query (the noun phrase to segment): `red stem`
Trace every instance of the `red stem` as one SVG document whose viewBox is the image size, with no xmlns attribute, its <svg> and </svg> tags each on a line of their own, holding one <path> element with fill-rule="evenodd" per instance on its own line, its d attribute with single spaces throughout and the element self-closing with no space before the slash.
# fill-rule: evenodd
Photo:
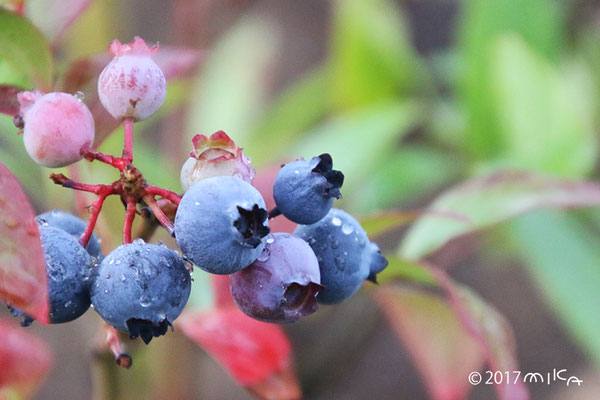
<svg viewBox="0 0 600 400">
<path fill-rule="evenodd" d="M 145 194 L 143 198 L 146 203 L 151 210 L 154 214 L 157 219 L 172 237 L 174 234 L 174 226 L 170 219 L 166 216 L 158 204 L 153 196 L 149 194 Z"/>
<path fill-rule="evenodd" d="M 91 215 L 85 230 L 79 239 L 80 244 L 84 247 L 86 247 L 92 234 L 104 201 L 109 195 L 113 193 L 113 187 L 105 185 L 97 185 L 104 187 L 102 191 L 98 194 L 98 197 L 91 206 Z"/>
<path fill-rule="evenodd" d="M 127 205 L 124 224 L 123 231 L 123 244 L 128 244 L 132 242 L 132 225 L 135 217 L 136 211 L 136 207 L 137 201 L 133 198 L 127 198 Z"/>
<path fill-rule="evenodd" d="M 124 147 L 122 157 L 125 161 L 132 162 L 133 160 L 133 125 L 134 121 L 130 118 L 123 120 L 124 130 Z"/>
<path fill-rule="evenodd" d="M 131 366 L 132 362 L 131 356 L 125 353 L 124 353 L 122 344 L 118 336 L 117 330 L 111 326 L 105 323 L 104 327 L 106 334 L 106 344 L 114 355 L 115 360 L 120 367 L 124 368 L 128 368 Z"/>
<path fill-rule="evenodd" d="M 121 171 L 123 171 L 128 164 L 128 161 L 123 158 L 116 157 L 102 153 L 97 151 L 92 148 L 88 148 L 83 150 L 84 156 L 87 160 L 91 162 L 95 160 L 105 163 L 114 167 Z"/>
<path fill-rule="evenodd" d="M 178 206 L 182 198 L 176 193 L 169 190 L 154 186 L 145 186 L 145 193 L 155 196 L 160 196 L 170 201 L 174 204 Z"/>
</svg>

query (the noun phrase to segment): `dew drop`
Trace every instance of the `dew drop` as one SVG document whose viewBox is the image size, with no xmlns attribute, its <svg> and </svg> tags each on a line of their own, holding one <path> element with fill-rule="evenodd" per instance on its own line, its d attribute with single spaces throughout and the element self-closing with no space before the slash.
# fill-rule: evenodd
<svg viewBox="0 0 600 400">
<path fill-rule="evenodd" d="M 117 260 L 116 262 L 116 266 L 117 265 L 121 264 L 121 260 Z"/>
<path fill-rule="evenodd" d="M 109 261 L 109 265 L 113 265 L 115 261 L 116 260 L 112 259 Z"/>
<path fill-rule="evenodd" d="M 64 304 L 64 307 L 67 308 L 72 304 L 72 301 L 70 300 L 68 301 Z"/>
<path fill-rule="evenodd" d="M 352 225 L 348 224 L 344 224 L 342 227 L 342 232 L 347 235 L 353 233 L 354 229 Z"/>
<path fill-rule="evenodd" d="M 316 239 L 313 237 L 309 237 L 307 241 L 311 246 L 315 244 L 316 243 Z"/>
<path fill-rule="evenodd" d="M 269 244 L 275 243 L 274 242 L 275 240 L 272 236 L 270 237 L 265 241 Z"/>
<path fill-rule="evenodd" d="M 140 298 L 140 305 L 145 308 L 150 306 L 151 304 L 151 300 L 148 296 L 144 295 L 143 294 Z"/>
<path fill-rule="evenodd" d="M 266 248 L 265 248 L 258 257 L 257 260 L 261 262 L 263 262 L 267 261 L 270 257 L 270 251 Z"/>
<path fill-rule="evenodd" d="M 104 293 L 107 294 L 108 292 L 107 288 L 106 290 L 105 288 Z"/>
<path fill-rule="evenodd" d="M 195 202 L 195 204 L 194 202 L 195 206 L 200 206 L 200 202 Z"/>
<path fill-rule="evenodd" d="M 85 99 L 85 96 L 83 92 L 79 91 L 77 91 L 74 95 L 74 96 L 77 100 L 82 101 Z"/>
<path fill-rule="evenodd" d="M 122 273 L 121 274 L 120 279 L 123 283 L 126 279 L 126 278 L 124 274 Z"/>
<path fill-rule="evenodd" d="M 299 170 L 295 170 L 294 173 L 295 174 L 297 175 L 301 172 Z"/>
<path fill-rule="evenodd" d="M 335 263 L 338 268 L 343 270 L 345 268 L 346 264 L 345 258 L 341 256 L 337 256 L 335 259 Z"/>
<path fill-rule="evenodd" d="M 145 244 L 145 241 L 141 238 L 136 238 L 132 243 L 137 245 L 141 245 Z"/>
<path fill-rule="evenodd" d="M 331 243 L 331 247 L 334 249 L 337 249 L 339 247 L 340 243 L 340 242 L 336 240 Z"/>
<path fill-rule="evenodd" d="M 111 277 L 110 273 L 109 275 L 108 273 L 106 276 L 106 279 L 110 279 Z"/>
<path fill-rule="evenodd" d="M 333 217 L 331 221 L 334 226 L 341 226 L 342 224 L 342 223 L 341 219 L 337 217 Z"/>
</svg>

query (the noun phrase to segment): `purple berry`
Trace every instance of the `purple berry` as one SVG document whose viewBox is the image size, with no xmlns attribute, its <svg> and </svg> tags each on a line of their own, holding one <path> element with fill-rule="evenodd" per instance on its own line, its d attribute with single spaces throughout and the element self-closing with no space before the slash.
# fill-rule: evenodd
<svg viewBox="0 0 600 400">
<path fill-rule="evenodd" d="M 320 280 L 319 265 L 315 254 L 307 243 L 294 235 L 286 233 L 275 233 L 268 236 L 264 250 L 251 265 L 231 275 L 230 287 L 233 298 L 240 309 L 252 318 L 267 322 L 293 322 L 304 316 L 310 315 L 317 310 L 316 296 L 321 289 Z"/>
<path fill-rule="evenodd" d="M 345 176 L 339 171 L 332 169 L 333 163 L 331 156 L 326 153 L 307 161 L 302 159 L 284 165 L 276 177 L 273 188 L 273 195 L 278 209 L 284 216 L 294 222 L 301 224 L 312 224 L 323 218 L 331 208 L 334 198 L 341 198 L 340 190 Z"/>
</svg>

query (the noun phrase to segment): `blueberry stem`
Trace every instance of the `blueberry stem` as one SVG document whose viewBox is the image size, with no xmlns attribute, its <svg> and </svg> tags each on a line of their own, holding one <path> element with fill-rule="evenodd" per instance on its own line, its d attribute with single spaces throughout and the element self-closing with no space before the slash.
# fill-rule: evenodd
<svg viewBox="0 0 600 400">
<path fill-rule="evenodd" d="M 144 190 L 146 194 L 150 194 L 156 196 L 160 196 L 170 201 L 175 205 L 179 205 L 181 198 L 178 194 L 169 190 L 154 186 L 146 186 Z"/>
<path fill-rule="evenodd" d="M 282 214 L 281 213 L 281 212 L 277 206 L 270 210 L 269 213 L 268 218 L 271 219 L 276 217 Z"/>
<path fill-rule="evenodd" d="M 174 226 L 172 222 L 165 214 L 161 208 L 158 204 L 153 195 L 147 194 L 143 196 L 143 199 L 154 214 L 157 219 L 172 237 L 174 234 Z"/>
<path fill-rule="evenodd" d="M 98 198 L 94 201 L 90 207 L 91 213 L 88 223 L 84 231 L 79 239 L 79 243 L 84 247 L 86 247 L 89 241 L 94 229 L 100 212 L 104 201 L 109 195 L 113 193 L 113 188 L 110 186 L 105 186 L 105 188 L 98 194 Z"/>
<path fill-rule="evenodd" d="M 133 161 L 133 125 L 134 121 L 130 118 L 128 118 L 123 121 L 124 131 L 124 147 L 122 155 L 122 158 L 126 161 L 130 163 Z"/>
<path fill-rule="evenodd" d="M 126 204 L 127 202 L 126 211 L 124 224 L 123 231 L 123 244 L 128 244 L 132 242 L 132 225 L 135 217 L 136 211 L 136 207 L 137 201 L 133 198 L 128 198 Z"/>
</svg>

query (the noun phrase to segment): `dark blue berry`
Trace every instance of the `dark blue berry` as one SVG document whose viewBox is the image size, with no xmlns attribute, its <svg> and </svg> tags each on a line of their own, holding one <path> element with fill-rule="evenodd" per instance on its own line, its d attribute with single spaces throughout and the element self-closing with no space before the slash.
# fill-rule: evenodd
<svg viewBox="0 0 600 400">
<path fill-rule="evenodd" d="M 60 323 L 72 321 L 82 315 L 90 307 L 90 300 L 88 288 L 88 279 L 93 262 L 92 258 L 79 243 L 75 238 L 63 230 L 47 226 L 39 226 L 46 267 L 48 279 L 48 293 L 50 309 L 50 323 Z"/>
<path fill-rule="evenodd" d="M 94 308 L 105 321 L 120 331 L 129 332 L 131 338 L 141 337 L 146 344 L 153 338 L 165 334 L 172 323 L 181 313 L 189 297 L 191 289 L 191 279 L 184 261 L 174 251 L 162 246 L 144 243 L 138 239 L 133 243 L 120 246 L 105 257 L 100 265 L 92 272 L 91 298 Z"/>
<path fill-rule="evenodd" d="M 41 225 L 46 224 L 49 226 L 63 230 L 78 239 L 84 231 L 87 225 L 87 223 L 74 215 L 57 209 L 41 214 L 36 217 L 36 221 Z M 86 248 L 89 254 L 99 260 L 102 258 L 100 243 L 95 234 L 92 234 Z"/>
<path fill-rule="evenodd" d="M 267 322 L 293 322 L 304 316 L 311 314 L 317 310 L 316 295 L 322 287 L 320 281 L 319 265 L 316 256 L 308 244 L 296 236 L 286 233 L 275 233 L 268 236 L 264 250 L 251 265 L 231 275 L 230 286 L 233 299 L 241 310 L 251 317 Z"/>
<path fill-rule="evenodd" d="M 378 246 L 369 240 L 364 230 L 354 218 L 343 210 L 332 208 L 324 218 L 313 225 L 299 225 L 294 233 L 307 241 L 315 253 L 319 262 L 321 277 L 321 283 L 324 287 L 316 299 L 323 304 L 332 304 L 340 302 L 356 293 L 366 279 L 376 282 L 376 274 L 382 271 L 387 265 L 387 260 L 381 254 Z"/>
<path fill-rule="evenodd" d="M 263 250 L 265 243 L 265 237 L 269 232 L 266 207 L 263 199 L 259 192 L 247 182 L 231 176 L 221 176 L 205 179 L 194 184 L 184 195 L 179 205 L 175 219 L 175 236 L 183 255 L 200 268 L 213 274 L 230 274 L 240 270 L 253 262 Z"/>
<path fill-rule="evenodd" d="M 287 218 L 294 222 L 301 224 L 313 224 L 323 218 L 331 208 L 334 198 L 341 198 L 340 190 L 345 176 L 340 171 L 332 170 L 333 162 L 331 156 L 326 153 L 307 161 L 302 159 L 284 165 L 276 177 L 273 188 L 273 194 L 278 210 Z"/>
</svg>

